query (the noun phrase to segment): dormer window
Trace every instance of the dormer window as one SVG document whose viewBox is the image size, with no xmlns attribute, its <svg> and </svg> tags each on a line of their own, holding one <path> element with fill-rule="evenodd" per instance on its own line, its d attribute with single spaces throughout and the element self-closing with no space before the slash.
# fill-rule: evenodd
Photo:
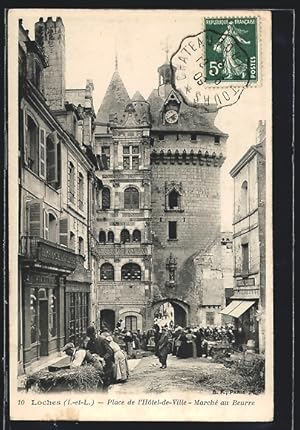
<svg viewBox="0 0 300 430">
<path fill-rule="evenodd" d="M 214 142 L 215 144 L 219 144 L 220 142 L 220 136 L 214 136 Z"/>
</svg>

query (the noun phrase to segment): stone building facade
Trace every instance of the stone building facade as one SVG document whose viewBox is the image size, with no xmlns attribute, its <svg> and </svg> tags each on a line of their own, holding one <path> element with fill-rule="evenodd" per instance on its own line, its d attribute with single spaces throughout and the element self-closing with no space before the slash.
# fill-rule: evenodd
<svg viewBox="0 0 300 430">
<path fill-rule="evenodd" d="M 152 91 L 147 101 L 137 92 L 131 100 L 116 68 L 97 115 L 95 135 L 95 153 L 99 160 L 101 177 L 104 185 L 100 199 L 97 221 L 94 225 L 94 235 L 99 234 L 99 243 L 96 247 L 99 275 L 97 307 L 99 325 L 105 322 L 104 313 L 110 314 L 110 325 L 120 317 L 127 328 L 147 329 L 152 326 L 154 316 L 160 313 L 161 306 L 170 302 L 174 309 L 174 323 L 182 325 L 197 324 L 202 321 L 203 294 L 205 282 L 198 273 L 198 258 L 205 267 L 211 265 L 203 258 L 218 248 L 217 255 L 221 258 L 220 220 L 221 216 L 220 199 L 220 169 L 226 155 L 226 144 L 227 136 L 214 125 L 216 113 L 202 112 L 186 105 L 170 83 L 172 74 L 168 60 L 158 69 L 159 79 L 159 88 Z M 218 277 L 218 294 L 204 305 L 212 306 L 216 314 L 225 305 L 223 280 L 221 274 L 216 277 L 217 269 L 207 277 L 207 283 L 212 287 Z M 126 210 L 125 195 L 127 188 L 136 188 L 139 202 L 134 209 Z M 127 280 L 122 277 L 122 268 L 128 263 L 138 265 L 139 278 Z M 106 186 L 109 190 L 110 206 L 103 209 L 103 192 Z M 103 279 L 101 268 L 106 263 L 110 264 L 110 279 Z M 134 230 L 141 231 L 141 241 L 133 241 Z M 123 241 L 121 236 L 124 229 L 128 231 L 128 240 Z M 114 239 L 114 245 L 107 239 L 110 230 Z M 130 320 L 135 321 L 134 326 L 130 326 Z M 220 259 L 216 264 L 220 270 Z"/>
<path fill-rule="evenodd" d="M 257 144 L 252 146 L 233 168 L 230 173 L 234 180 L 234 212 L 233 235 L 234 271 L 234 293 L 231 299 L 231 303 L 221 312 L 232 317 L 241 336 L 241 343 L 246 343 L 250 340 L 255 342 L 256 349 L 260 352 L 264 352 L 265 344 L 265 325 L 264 321 L 265 309 L 265 294 L 266 288 L 265 275 L 265 155 L 266 133 L 264 121 L 260 121 L 257 130 Z"/>
<path fill-rule="evenodd" d="M 19 254 L 19 321 L 18 358 L 20 371 L 43 359 L 56 355 L 68 340 L 80 345 L 85 335 L 85 330 L 91 319 L 91 272 L 89 236 L 90 214 L 93 192 L 102 185 L 94 174 L 96 167 L 89 152 L 93 136 L 91 95 L 91 83 L 82 91 L 83 101 L 71 100 L 72 93 L 65 91 L 65 67 L 64 25 L 60 18 L 43 20 L 41 17 L 35 26 L 35 41 L 30 39 L 20 20 L 19 29 L 19 235 L 20 239 Z"/>
</svg>

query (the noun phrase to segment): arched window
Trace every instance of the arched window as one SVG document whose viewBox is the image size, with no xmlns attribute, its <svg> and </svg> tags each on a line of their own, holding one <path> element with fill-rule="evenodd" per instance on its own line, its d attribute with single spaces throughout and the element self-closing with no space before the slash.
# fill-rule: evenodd
<svg viewBox="0 0 300 430">
<path fill-rule="evenodd" d="M 141 233 L 140 231 L 136 229 L 136 230 L 133 231 L 132 237 L 132 241 L 135 242 L 141 242 Z"/>
<path fill-rule="evenodd" d="M 111 203 L 110 193 L 110 189 L 106 187 L 102 189 L 102 209 L 105 210 L 110 209 Z"/>
<path fill-rule="evenodd" d="M 124 280 L 137 281 L 141 280 L 141 269 L 139 265 L 135 263 L 128 263 L 124 265 L 121 270 L 121 279 Z"/>
<path fill-rule="evenodd" d="M 78 240 L 78 251 L 80 255 L 84 255 L 84 239 L 81 237 L 79 237 Z"/>
<path fill-rule="evenodd" d="M 100 231 L 99 234 L 99 242 L 101 243 L 105 243 L 106 241 L 106 235 L 105 231 Z"/>
<path fill-rule="evenodd" d="M 114 233 L 111 231 L 109 231 L 107 237 L 107 242 L 110 243 L 114 243 Z"/>
<path fill-rule="evenodd" d="M 137 189 L 133 187 L 128 187 L 124 192 L 124 208 L 127 209 L 138 209 L 139 207 L 139 193 Z"/>
<path fill-rule="evenodd" d="M 169 209 L 178 209 L 179 207 L 179 197 L 180 197 L 179 193 L 175 190 L 173 189 L 168 195 L 168 203 Z"/>
<path fill-rule="evenodd" d="M 100 280 L 114 280 L 114 267 L 109 263 L 105 263 L 101 265 L 100 272 Z"/>
<path fill-rule="evenodd" d="M 69 244 L 69 248 L 73 250 L 74 252 L 75 250 L 75 235 L 71 230 L 70 233 L 70 237 Z"/>
<path fill-rule="evenodd" d="M 247 214 L 248 212 L 248 182 L 246 181 L 244 181 L 241 188 L 241 215 L 243 216 Z"/>
<path fill-rule="evenodd" d="M 130 242 L 130 234 L 128 230 L 127 229 L 123 229 L 121 232 L 120 239 L 121 237 L 121 243 L 125 243 Z"/>
</svg>

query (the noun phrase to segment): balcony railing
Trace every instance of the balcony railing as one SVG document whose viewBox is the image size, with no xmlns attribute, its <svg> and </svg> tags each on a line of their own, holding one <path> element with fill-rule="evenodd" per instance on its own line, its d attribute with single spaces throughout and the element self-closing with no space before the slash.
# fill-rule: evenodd
<svg viewBox="0 0 300 430">
<path fill-rule="evenodd" d="M 20 239 L 20 245 L 19 254 L 26 259 L 35 262 L 39 262 L 48 265 L 52 265 L 56 267 L 64 269 L 73 271 L 76 267 L 77 262 L 76 255 L 71 249 L 62 246 L 52 242 L 45 240 L 39 237 L 27 236 L 22 236 Z"/>
</svg>

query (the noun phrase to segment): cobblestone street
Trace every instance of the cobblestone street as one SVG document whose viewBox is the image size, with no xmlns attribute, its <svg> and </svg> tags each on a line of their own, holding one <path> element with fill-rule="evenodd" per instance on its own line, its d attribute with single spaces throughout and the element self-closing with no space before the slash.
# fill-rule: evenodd
<svg viewBox="0 0 300 430">
<path fill-rule="evenodd" d="M 179 359 L 170 355 L 168 357 L 168 365 L 167 369 L 161 369 L 157 357 L 153 356 L 142 358 L 137 364 L 133 363 L 138 360 L 129 360 L 129 367 L 132 368 L 128 381 L 124 384 L 117 384 L 110 387 L 109 393 L 133 393 L 137 394 L 146 393 L 159 393 L 177 391 L 185 392 L 188 391 L 195 391 L 199 393 L 209 392 L 197 383 L 199 373 L 203 371 L 208 374 L 212 374 L 217 370 L 226 370 L 222 364 L 215 363 L 205 358 L 197 358 Z"/>
</svg>

